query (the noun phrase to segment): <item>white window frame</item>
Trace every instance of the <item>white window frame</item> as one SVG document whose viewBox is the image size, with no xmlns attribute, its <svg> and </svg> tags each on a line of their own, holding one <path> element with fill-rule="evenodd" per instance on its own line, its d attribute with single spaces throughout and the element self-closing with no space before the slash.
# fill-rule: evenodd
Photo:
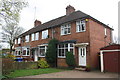
<svg viewBox="0 0 120 80">
<path fill-rule="evenodd" d="M 19 50 L 16 50 L 14 56 L 15 55 L 16 56 L 20 56 L 19 53 L 19 51 L 20 51 L 20 55 L 21 54 L 21 50 Z M 17 54 L 16 52 L 17 51 Z"/>
<path fill-rule="evenodd" d="M 15 39 L 15 44 L 17 44 L 17 39 Z"/>
<path fill-rule="evenodd" d="M 66 23 L 66 24 L 61 25 L 61 35 L 66 35 L 71 34 L 71 24 L 70 23 Z M 69 32 L 69 30 L 70 30 L 70 31 Z"/>
<path fill-rule="evenodd" d="M 42 39 L 47 39 L 48 37 L 48 30 L 44 30 L 43 32 L 42 30 Z"/>
<path fill-rule="evenodd" d="M 79 20 L 81 21 L 76 21 L 76 32 L 85 32 L 86 30 L 86 24 L 85 20 Z M 84 30 L 82 30 L 82 25 L 84 28 Z"/>
<path fill-rule="evenodd" d="M 25 55 L 21 54 L 23 55 L 21 56 L 30 56 L 30 48 L 24 48 L 22 51 L 23 54 L 23 51 L 26 50 L 26 51 Z M 29 49 L 29 54 L 27 55 L 27 50 Z"/>
<path fill-rule="evenodd" d="M 61 48 L 59 47 L 60 43 L 58 46 L 58 58 L 66 58 L 66 55 L 65 57 L 66 53 L 65 52 L 67 52 L 65 50 L 67 49 L 69 52 L 71 48 L 72 50 L 73 48 L 73 55 L 74 53 L 74 47 L 70 47 L 70 44 L 74 45 L 73 44 L 73 43 L 67 43 L 63 44 L 64 46 L 64 48 L 62 46 Z M 59 53 L 59 50 L 63 50 L 61 49 L 64 49 L 64 51 L 64 53 Z M 64 56 L 60 56 L 59 54 L 64 54 Z M 67 44 L 68 46 L 66 49 L 65 45 Z M 61 52 L 62 52 L 63 51 L 61 51 Z"/>
<path fill-rule="evenodd" d="M 29 42 L 29 35 L 26 35 L 25 38 L 25 42 Z"/>
<path fill-rule="evenodd" d="M 18 44 L 22 43 L 21 42 L 21 38 L 18 38 Z"/>
<path fill-rule="evenodd" d="M 107 29 L 105 27 L 104 31 L 106 37 L 107 35 Z"/>
<path fill-rule="evenodd" d="M 35 35 L 35 40 L 39 40 L 39 32 L 36 32 Z"/>
<path fill-rule="evenodd" d="M 48 45 L 43 45 L 39 46 L 39 54 L 38 56 L 41 57 L 45 57 L 46 55 Z M 40 55 L 40 49 L 45 49 L 45 51 L 44 56 Z M 46 47 L 44 48 L 40 48 L 41 47 Z"/>
<path fill-rule="evenodd" d="M 35 39 L 35 34 L 33 34 L 35 33 L 31 34 L 31 41 L 34 41 Z"/>
</svg>

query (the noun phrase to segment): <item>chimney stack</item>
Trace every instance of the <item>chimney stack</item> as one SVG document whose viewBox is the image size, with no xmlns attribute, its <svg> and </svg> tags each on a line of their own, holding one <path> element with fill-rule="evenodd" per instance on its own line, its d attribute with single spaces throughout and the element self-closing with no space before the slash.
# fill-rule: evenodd
<svg viewBox="0 0 120 80">
<path fill-rule="evenodd" d="M 72 13 L 73 12 L 75 12 L 75 8 L 72 6 L 70 5 L 66 7 L 66 15 L 68 15 Z"/>
<path fill-rule="evenodd" d="M 34 25 L 34 27 L 38 27 L 36 26 L 41 25 L 41 21 L 37 20 L 35 20 Z"/>
</svg>

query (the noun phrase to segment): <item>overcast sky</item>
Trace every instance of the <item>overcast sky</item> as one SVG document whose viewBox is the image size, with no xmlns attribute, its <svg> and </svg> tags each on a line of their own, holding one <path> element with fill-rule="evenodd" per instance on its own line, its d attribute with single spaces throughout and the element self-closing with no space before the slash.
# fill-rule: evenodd
<svg viewBox="0 0 120 80">
<path fill-rule="evenodd" d="M 57 18 L 66 14 L 66 10 L 65 8 L 69 5 L 73 6 L 76 10 L 76 11 L 79 10 L 87 14 L 92 16 L 93 17 L 106 24 L 109 24 L 110 27 L 113 27 L 114 31 L 114 35 L 117 36 L 118 32 L 118 3 L 120 0 L 27 0 L 29 4 L 29 6 L 23 9 L 21 13 L 19 26 L 24 28 L 25 30 L 26 31 L 30 29 L 34 26 L 34 23 L 35 19 L 39 20 L 43 23 L 44 23 L 50 20 Z M 36 11 L 35 9 L 36 6 Z"/>
<path fill-rule="evenodd" d="M 92 16 L 93 17 L 106 24 L 109 24 L 109 26 L 114 28 L 114 35 L 115 35 L 119 34 L 117 33 L 118 27 L 118 1 L 120 0 L 27 0 L 29 4 L 29 6 L 28 7 L 23 9 L 21 13 L 20 22 L 20 26 L 24 28 L 26 29 L 24 30 L 28 30 L 34 26 L 34 21 L 35 19 L 39 20 L 43 23 L 53 19 L 56 18 L 57 18 L 66 14 L 66 10 L 65 8 L 69 5 L 71 5 L 77 10 L 83 11 L 85 13 Z M 36 11 L 35 9 L 36 6 Z"/>
</svg>

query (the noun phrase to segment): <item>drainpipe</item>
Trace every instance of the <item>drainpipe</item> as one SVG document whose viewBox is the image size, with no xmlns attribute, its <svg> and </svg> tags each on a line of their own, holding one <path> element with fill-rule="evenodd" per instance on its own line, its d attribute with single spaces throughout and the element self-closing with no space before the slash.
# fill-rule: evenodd
<svg viewBox="0 0 120 80">
<path fill-rule="evenodd" d="M 101 72 L 104 72 L 104 67 L 103 56 L 103 51 L 100 51 L 100 55 L 101 67 Z"/>
</svg>

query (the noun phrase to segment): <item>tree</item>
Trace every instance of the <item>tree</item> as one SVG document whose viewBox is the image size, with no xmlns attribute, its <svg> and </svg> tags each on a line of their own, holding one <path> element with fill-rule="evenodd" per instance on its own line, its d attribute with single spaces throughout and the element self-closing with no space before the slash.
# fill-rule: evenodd
<svg viewBox="0 0 120 80">
<path fill-rule="evenodd" d="M 28 3 L 23 0 L 1 0 L 0 3 L 0 21 L 5 22 L 9 22 L 10 21 L 14 23 L 18 23 L 19 21 L 19 16 L 22 9 L 28 5 Z M 2 22 L 1 26 L 3 24 Z"/>
<path fill-rule="evenodd" d="M 57 65 L 57 46 L 58 40 L 54 39 L 53 39 L 49 41 L 48 48 L 46 54 L 46 59 L 48 63 L 51 67 L 56 67 Z"/>
<path fill-rule="evenodd" d="M 27 6 L 28 3 L 26 2 L 23 1 L 25 0 L 1 0 L 0 3 L 0 22 L 3 24 L 0 24 L 2 27 L 3 33 L 2 31 L 3 41 L 7 41 L 5 42 L 9 43 L 10 47 L 10 52 L 11 54 L 12 50 L 14 43 L 14 39 L 23 32 L 23 28 L 19 27 L 18 26 L 20 13 L 23 8 Z"/>
<path fill-rule="evenodd" d="M 15 38 L 23 32 L 25 30 L 21 27 L 18 27 L 17 25 L 13 23 L 9 23 L 9 25 L 7 22 L 6 26 L 3 26 L 2 29 L 3 30 L 2 35 L 3 41 L 7 42 L 8 44 L 9 42 L 10 48 L 10 53 L 12 53 L 12 49 L 14 44 Z"/>
<path fill-rule="evenodd" d="M 66 62 L 70 68 L 73 68 L 71 69 L 75 68 L 75 60 L 74 56 L 72 52 L 66 52 Z"/>
</svg>

